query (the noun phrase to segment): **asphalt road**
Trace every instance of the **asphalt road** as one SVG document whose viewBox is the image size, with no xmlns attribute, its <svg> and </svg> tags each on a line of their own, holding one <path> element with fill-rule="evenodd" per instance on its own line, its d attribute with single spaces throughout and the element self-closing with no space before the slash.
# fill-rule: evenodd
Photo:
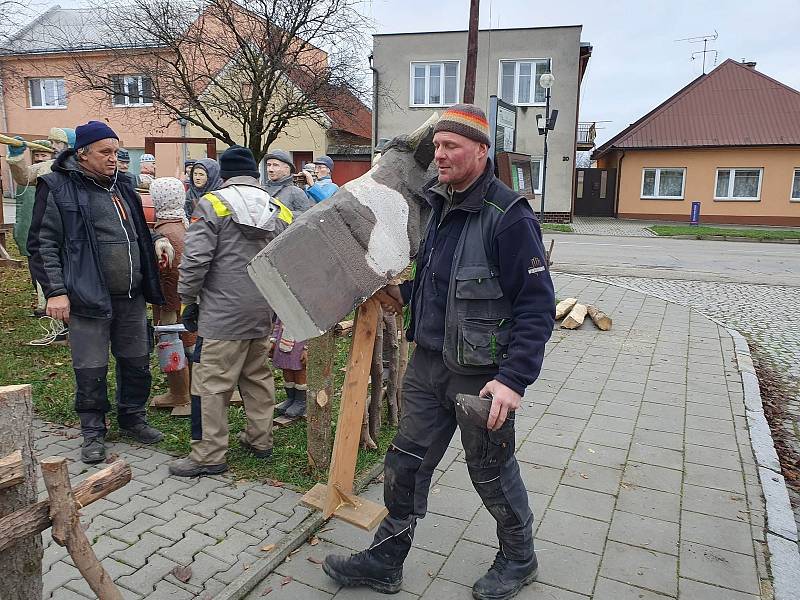
<svg viewBox="0 0 800 600">
<path fill-rule="evenodd" d="M 544 233 L 546 248 L 552 239 L 556 241 L 552 257 L 554 271 L 597 276 L 642 277 L 656 279 L 756 284 L 800 287 L 800 245 L 751 242 L 733 242 L 673 239 L 669 238 L 643 238 Z"/>
</svg>

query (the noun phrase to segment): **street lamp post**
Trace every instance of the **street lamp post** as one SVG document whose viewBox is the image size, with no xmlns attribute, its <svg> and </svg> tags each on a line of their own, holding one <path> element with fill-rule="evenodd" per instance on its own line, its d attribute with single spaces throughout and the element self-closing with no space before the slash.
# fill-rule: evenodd
<svg viewBox="0 0 800 600">
<path fill-rule="evenodd" d="M 544 135 L 542 174 L 541 206 L 540 217 L 540 221 L 544 221 L 546 185 L 548 149 L 548 132 L 554 128 L 557 115 L 555 110 L 551 121 L 550 105 L 551 89 L 555 79 L 550 72 L 540 75 L 540 86 L 545 89 L 546 101 L 544 121 L 542 122 L 541 115 L 538 115 L 538 127 L 540 135 Z"/>
</svg>

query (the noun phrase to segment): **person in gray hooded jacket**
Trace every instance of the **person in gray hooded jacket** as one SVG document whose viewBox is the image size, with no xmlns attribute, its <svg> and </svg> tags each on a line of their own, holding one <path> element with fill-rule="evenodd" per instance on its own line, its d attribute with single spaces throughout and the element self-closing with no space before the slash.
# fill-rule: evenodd
<svg viewBox="0 0 800 600">
<path fill-rule="evenodd" d="M 294 184 L 292 170 L 294 166 L 291 157 L 287 151 L 276 149 L 266 154 L 266 162 L 268 181 L 264 187 L 269 194 L 277 199 L 288 208 L 296 216 L 314 206 L 315 202 L 307 196 L 305 192 Z"/>
<path fill-rule="evenodd" d="M 239 436 L 240 444 L 258 458 L 268 458 L 272 452 L 272 425 L 275 393 L 272 372 L 268 364 L 269 340 L 273 312 L 246 272 L 248 262 L 291 223 L 292 214 L 284 205 L 272 198 L 260 185 L 258 168 L 250 149 L 234 145 L 220 156 L 221 177 L 225 181 L 221 188 L 203 195 L 196 204 L 186 236 L 177 289 L 183 305 L 182 320 L 189 331 L 197 331 L 199 336 L 195 352 L 191 388 L 192 414 L 192 449 L 189 457 L 173 462 L 168 469 L 174 475 L 188 477 L 221 473 L 227 469 L 225 457 L 228 445 L 227 407 L 234 390 L 239 387 L 249 425 Z"/>
</svg>

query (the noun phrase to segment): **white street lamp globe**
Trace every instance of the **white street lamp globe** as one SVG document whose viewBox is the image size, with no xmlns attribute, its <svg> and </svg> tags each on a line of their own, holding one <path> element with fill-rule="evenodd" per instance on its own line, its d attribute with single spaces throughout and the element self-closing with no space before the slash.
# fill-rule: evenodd
<svg viewBox="0 0 800 600">
<path fill-rule="evenodd" d="M 555 80 L 554 76 L 550 73 L 545 73 L 540 76 L 540 86 L 545 89 L 551 88 Z"/>
</svg>

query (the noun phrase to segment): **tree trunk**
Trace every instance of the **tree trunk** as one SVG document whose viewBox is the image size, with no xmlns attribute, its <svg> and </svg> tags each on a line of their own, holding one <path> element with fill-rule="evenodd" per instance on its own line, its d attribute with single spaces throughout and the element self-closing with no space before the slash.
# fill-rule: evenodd
<svg viewBox="0 0 800 600">
<path fill-rule="evenodd" d="M 385 334 L 385 346 L 388 350 L 388 364 L 389 370 L 387 388 L 387 399 L 390 424 L 395 428 L 399 422 L 398 397 L 398 380 L 399 356 L 398 327 L 396 317 L 387 313 L 383 316 L 386 329 Z"/>
<path fill-rule="evenodd" d="M 76 567 L 100 600 L 124 600 L 110 577 L 98 560 L 80 522 L 69 478 L 67 459 L 59 456 L 42 460 L 41 467 L 43 476 L 50 500 L 50 515 L 52 522 L 52 535 L 55 542 L 62 546 L 66 546 Z"/>
<path fill-rule="evenodd" d="M 371 381 L 371 396 L 369 404 L 369 430 L 370 436 L 376 445 L 380 435 L 383 407 L 383 361 L 384 327 L 383 311 L 379 307 L 379 316 L 376 333 L 370 373 Z"/>
<path fill-rule="evenodd" d="M 332 429 L 333 369 L 336 352 L 336 339 L 333 329 L 321 336 L 308 341 L 308 383 L 306 428 L 307 432 L 307 452 L 310 471 L 327 471 L 330 464 L 332 447 Z"/>
<path fill-rule="evenodd" d="M 18 450 L 21 451 L 24 468 L 24 481 L 16 485 L 0 490 L 0 518 L 37 502 L 36 476 L 33 440 L 33 413 L 31 389 L 30 385 L 0 386 L 0 456 L 6 456 Z M 0 598 L 7 600 L 40 600 L 42 596 L 42 563 L 43 549 L 41 535 L 37 533 L 27 537 L 10 549 L 3 551 L 0 563 Z"/>
</svg>

